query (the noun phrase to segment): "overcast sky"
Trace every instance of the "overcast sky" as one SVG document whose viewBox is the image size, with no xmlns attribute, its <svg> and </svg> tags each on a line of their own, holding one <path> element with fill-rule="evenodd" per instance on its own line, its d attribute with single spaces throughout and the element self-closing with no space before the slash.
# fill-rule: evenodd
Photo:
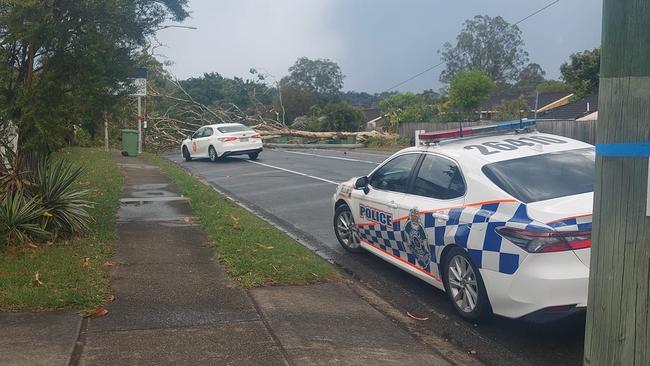
<svg viewBox="0 0 650 366">
<path fill-rule="evenodd" d="M 298 57 L 327 58 L 337 62 L 346 76 L 344 90 L 380 92 L 440 61 L 437 52 L 445 41 L 454 42 L 465 20 L 479 14 L 500 15 L 510 22 L 514 23 L 548 4 L 551 0 L 279 0 L 190 0 L 191 17 L 183 25 L 197 26 L 198 30 L 172 28 L 159 31 L 159 40 L 166 45 L 155 50 L 174 63 L 170 70 L 179 78 L 198 76 L 206 72 L 217 72 L 227 77 L 239 76 L 247 78 L 249 68 L 256 68 L 281 79 Z M 560 2 L 520 24 L 531 62 L 540 63 L 549 78 L 559 78 L 559 66 L 574 52 L 600 46 L 602 0 L 560 0 Z M 440 67 L 400 87 L 399 90 L 419 92 L 425 89 L 439 89 L 442 85 L 438 80 Z"/>
</svg>

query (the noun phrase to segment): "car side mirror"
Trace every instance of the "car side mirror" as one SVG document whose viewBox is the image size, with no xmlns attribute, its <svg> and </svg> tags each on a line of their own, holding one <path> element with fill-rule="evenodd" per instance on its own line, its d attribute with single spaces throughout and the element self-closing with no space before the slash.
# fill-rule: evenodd
<svg viewBox="0 0 650 366">
<path fill-rule="evenodd" d="M 369 179 L 366 175 L 357 179 L 354 185 L 355 189 L 362 189 L 366 195 L 367 194 L 368 194 L 370 190 L 368 184 L 369 186 Z"/>
<path fill-rule="evenodd" d="M 193 138 L 193 136 L 191 135 L 187 135 L 187 139 L 188 139 L 192 140 Z"/>
</svg>

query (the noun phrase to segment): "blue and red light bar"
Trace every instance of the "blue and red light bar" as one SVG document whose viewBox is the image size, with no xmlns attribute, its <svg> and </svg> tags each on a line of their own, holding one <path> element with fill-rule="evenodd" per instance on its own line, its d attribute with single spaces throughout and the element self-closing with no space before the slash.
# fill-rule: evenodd
<svg viewBox="0 0 650 366">
<path fill-rule="evenodd" d="M 485 133 L 490 133 L 520 129 L 537 125 L 535 120 L 516 120 L 514 121 L 510 121 L 484 126 L 462 128 L 462 134 L 460 128 L 456 129 L 422 133 L 418 136 L 421 141 L 438 141 L 442 139 L 453 138 L 457 138 L 477 135 Z"/>
</svg>

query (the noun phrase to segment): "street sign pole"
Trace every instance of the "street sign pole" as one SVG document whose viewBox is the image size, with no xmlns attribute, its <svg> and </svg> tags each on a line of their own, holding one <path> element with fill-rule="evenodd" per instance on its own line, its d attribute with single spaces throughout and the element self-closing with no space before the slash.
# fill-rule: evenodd
<svg viewBox="0 0 650 366">
<path fill-rule="evenodd" d="M 142 152 L 142 113 L 141 108 L 142 110 L 141 96 L 138 96 L 138 113 L 137 117 L 138 133 L 138 153 L 141 154 Z"/>
<path fill-rule="evenodd" d="M 599 111 L 597 127 L 596 162 L 591 260 L 584 356 L 584 365 L 612 365 L 645 366 L 650 364 L 650 221 L 647 215 L 648 176 L 650 149 L 650 22 L 650 6 L 648 0 L 604 0 L 599 95 Z"/>
</svg>

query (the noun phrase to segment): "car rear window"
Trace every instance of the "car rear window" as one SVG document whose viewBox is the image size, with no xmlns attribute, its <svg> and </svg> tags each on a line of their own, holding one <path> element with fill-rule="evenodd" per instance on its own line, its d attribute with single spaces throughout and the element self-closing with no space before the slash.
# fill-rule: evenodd
<svg viewBox="0 0 650 366">
<path fill-rule="evenodd" d="M 242 125 L 229 125 L 231 126 L 218 127 L 217 130 L 222 133 L 242 132 L 247 131 L 252 131 L 251 129 L 246 126 Z"/>
<path fill-rule="evenodd" d="M 517 199 L 525 203 L 535 202 L 584 193 L 593 192 L 595 165 L 595 156 L 593 148 L 585 148 L 544 154 L 503 161 L 484 165 L 482 171 L 489 179 L 503 190 Z"/>
</svg>

